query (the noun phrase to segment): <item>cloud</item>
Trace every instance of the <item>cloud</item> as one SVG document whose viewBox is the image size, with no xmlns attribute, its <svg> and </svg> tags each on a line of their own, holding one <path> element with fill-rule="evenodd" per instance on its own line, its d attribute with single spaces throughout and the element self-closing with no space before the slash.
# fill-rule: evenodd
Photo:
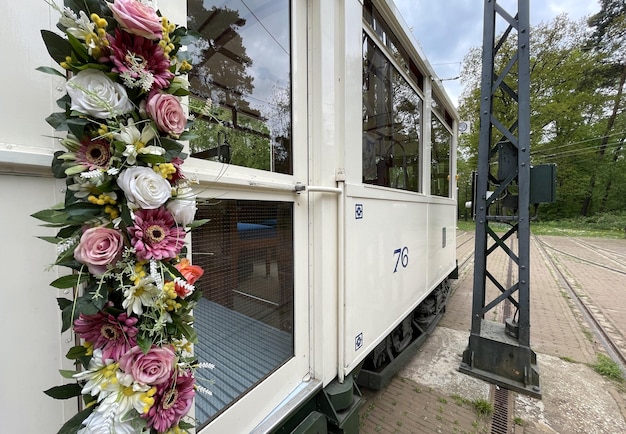
<svg viewBox="0 0 626 434">
<path fill-rule="evenodd" d="M 422 0 L 395 0 L 396 6 L 440 79 L 444 79 L 443 83 L 452 101 L 457 105 L 461 87 L 459 80 L 445 80 L 459 75 L 462 61 L 471 48 L 482 46 L 483 23 L 483 2 L 475 0 L 450 0 L 444 1 Z M 544 2 L 530 2 L 530 15 L 531 25 L 550 22 L 560 13 L 567 13 L 570 19 L 577 19 L 591 15 L 599 11 L 600 7 L 598 1 L 580 0 L 551 0 Z M 517 2 L 513 0 L 499 0 L 498 4 L 511 13 L 517 10 Z"/>
</svg>

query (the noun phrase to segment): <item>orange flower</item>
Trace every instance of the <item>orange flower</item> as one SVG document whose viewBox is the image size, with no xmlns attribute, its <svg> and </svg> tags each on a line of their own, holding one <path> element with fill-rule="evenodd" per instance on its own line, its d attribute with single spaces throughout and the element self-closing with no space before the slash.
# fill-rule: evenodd
<svg viewBox="0 0 626 434">
<path fill-rule="evenodd" d="M 189 259 L 184 258 L 175 266 L 180 272 L 189 284 L 194 284 L 196 280 L 197 280 L 203 275 L 204 271 L 200 266 L 195 265 L 191 265 Z"/>
</svg>

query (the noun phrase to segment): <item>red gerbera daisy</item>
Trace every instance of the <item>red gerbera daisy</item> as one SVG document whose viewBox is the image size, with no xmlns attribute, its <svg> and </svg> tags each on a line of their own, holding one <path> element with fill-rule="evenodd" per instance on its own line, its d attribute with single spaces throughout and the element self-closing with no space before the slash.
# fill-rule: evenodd
<svg viewBox="0 0 626 434">
<path fill-rule="evenodd" d="M 164 206 L 157 209 L 141 209 L 135 212 L 135 217 L 134 226 L 128 228 L 128 231 L 131 236 L 131 243 L 135 249 L 138 260 L 142 261 L 152 259 L 160 260 L 164 259 L 173 258 L 180 252 L 184 245 L 185 232 L 183 227 L 177 225 L 171 213 Z"/>
<path fill-rule="evenodd" d="M 141 88 L 146 92 L 155 89 L 165 88 L 169 86 L 169 82 L 175 75 L 169 70 L 170 62 L 165 55 L 163 49 L 153 41 L 140 36 L 135 36 L 117 29 L 114 36 L 108 35 L 111 51 L 110 59 L 115 64 L 111 71 L 120 73 L 125 85 L 130 88 Z"/>
</svg>

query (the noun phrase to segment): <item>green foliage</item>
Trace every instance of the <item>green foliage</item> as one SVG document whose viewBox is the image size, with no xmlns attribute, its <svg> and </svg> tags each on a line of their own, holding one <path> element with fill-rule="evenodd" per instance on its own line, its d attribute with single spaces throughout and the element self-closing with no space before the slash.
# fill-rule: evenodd
<svg viewBox="0 0 626 434">
<path fill-rule="evenodd" d="M 619 382 L 623 382 L 624 378 L 621 370 L 618 364 L 609 357 L 603 354 L 599 353 L 597 356 L 597 361 L 592 367 L 596 372 L 603 376 Z"/>
<path fill-rule="evenodd" d="M 531 84 L 530 92 L 531 114 L 531 161 L 533 165 L 549 163 L 557 164 L 557 199 L 555 203 L 541 206 L 541 217 L 554 220 L 598 213 L 613 213 L 626 210 L 626 205 L 622 193 L 626 188 L 626 161 L 623 150 L 626 137 L 626 117 L 621 96 L 624 84 L 620 79 L 626 70 L 612 60 L 613 53 L 607 48 L 613 39 L 605 35 L 617 35 L 622 39 L 626 33 L 623 17 L 624 5 L 615 10 L 616 0 L 602 0 L 602 13 L 589 22 L 597 28 L 593 38 L 588 37 L 591 33 L 584 21 L 570 21 L 566 15 L 559 16 L 552 22 L 533 26 L 530 31 L 531 45 Z M 470 172 L 477 168 L 479 127 L 481 66 L 481 51 L 478 47 L 470 50 L 464 61 L 462 76 L 465 86 L 459 110 L 462 119 L 470 121 L 474 127 L 470 133 L 461 135 L 459 139 L 459 214 L 464 215 L 464 202 L 469 200 L 466 191 Z M 503 91 L 497 90 L 493 98 L 493 111 L 500 122 L 510 128 L 517 118 L 517 106 Z M 513 56 L 516 49 L 516 38 L 509 38 L 499 51 L 493 62 L 498 74 Z M 517 89 L 516 74 L 509 74 L 505 80 L 506 84 L 513 89 Z M 501 134 L 493 131 L 492 144 L 498 143 Z M 491 164 L 492 174 L 497 170 L 497 164 Z"/>
<path fill-rule="evenodd" d="M 487 400 L 480 398 L 472 401 L 472 405 L 477 413 L 481 415 L 487 416 L 492 414 L 493 412 L 493 407 L 492 403 Z"/>
</svg>

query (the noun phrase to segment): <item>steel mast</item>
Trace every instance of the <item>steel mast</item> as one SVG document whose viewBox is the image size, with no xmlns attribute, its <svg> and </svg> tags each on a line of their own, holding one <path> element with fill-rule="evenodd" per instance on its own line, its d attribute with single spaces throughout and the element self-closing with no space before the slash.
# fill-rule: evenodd
<svg viewBox="0 0 626 434">
<path fill-rule="evenodd" d="M 468 347 L 463 354 L 460 371 L 506 388 L 537 397 L 541 396 L 535 353 L 530 349 L 530 208 L 530 105 L 529 0 L 517 0 L 517 14 L 510 14 L 499 5 L 497 0 L 484 0 L 484 14 L 479 149 L 474 201 L 476 223 L 472 321 Z M 502 251 L 509 256 L 514 269 L 507 282 L 500 282 L 488 269 L 488 257 Z M 497 118 L 493 105 L 496 94 L 517 107 L 517 118 L 507 126 Z M 499 50 L 508 39 L 516 42 L 517 51 L 500 71 L 495 71 L 495 60 Z M 486 313 L 502 303 L 505 322 L 494 322 L 486 319 Z M 509 26 L 496 42 L 496 17 L 502 17 Z M 503 235 L 492 228 L 494 223 L 507 223 L 511 228 Z M 497 294 L 491 301 L 487 301 L 487 279 L 492 284 L 491 295 Z M 506 317 L 511 307 L 516 311 L 512 317 Z"/>
</svg>

